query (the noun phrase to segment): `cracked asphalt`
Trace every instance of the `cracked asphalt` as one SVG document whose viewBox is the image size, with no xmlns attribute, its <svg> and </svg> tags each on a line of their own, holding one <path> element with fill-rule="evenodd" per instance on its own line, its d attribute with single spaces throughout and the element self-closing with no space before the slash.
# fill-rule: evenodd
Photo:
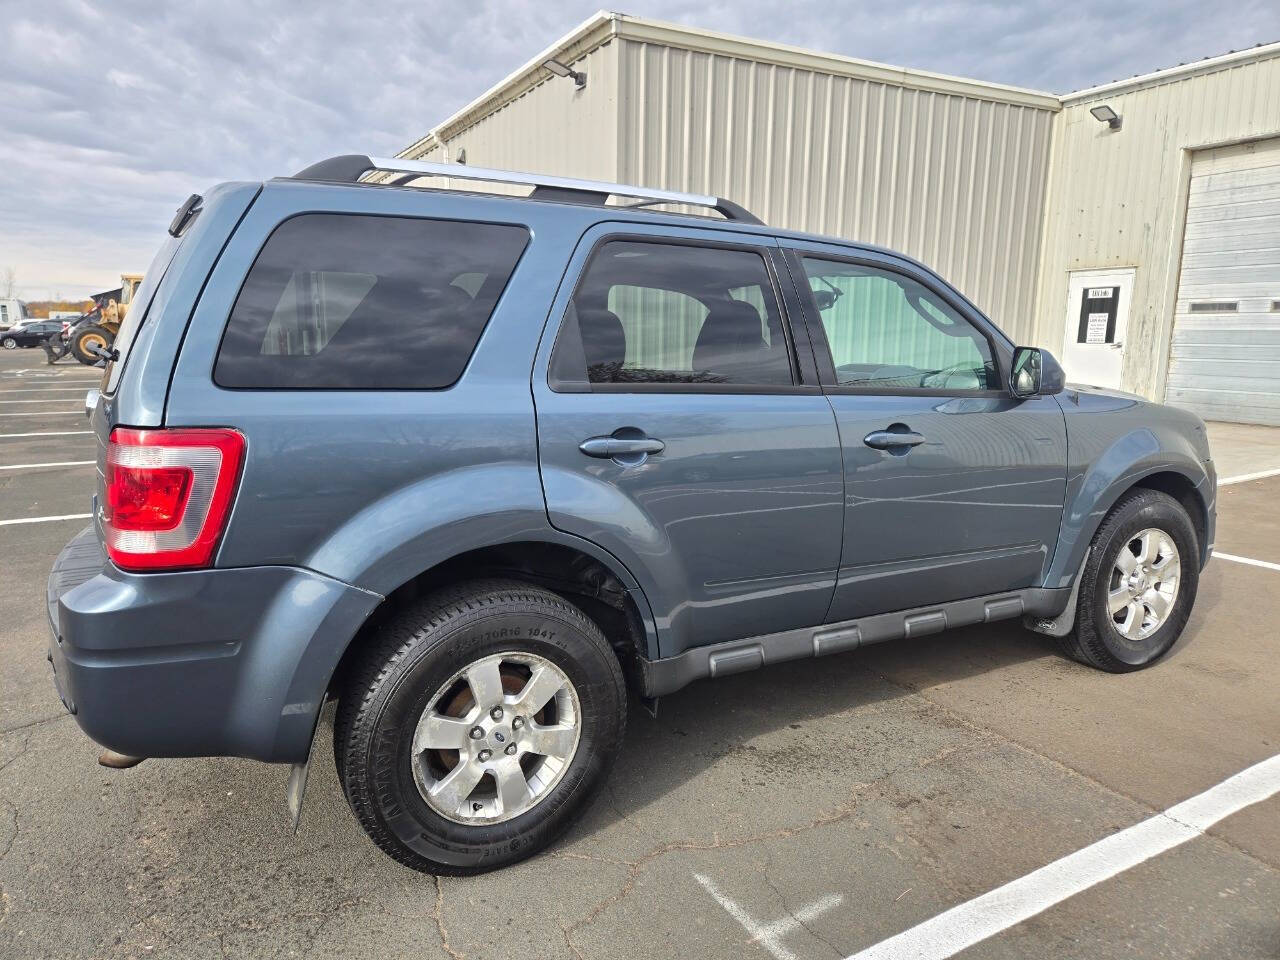
<svg viewBox="0 0 1280 960">
<path fill-rule="evenodd" d="M 1276 624 L 1280 608 L 1280 571 L 1216 559 L 1206 570 L 1192 621 L 1174 653 L 1153 669 L 1127 676 L 1105 675 L 1062 659 L 1048 640 L 1009 624 L 976 627 L 695 685 L 663 701 L 656 721 L 635 707 L 615 772 L 584 820 L 550 852 L 503 872 L 472 879 L 436 879 L 410 872 L 381 855 L 358 829 L 336 782 L 327 732 L 316 754 L 300 832 L 291 833 L 283 799 L 288 769 L 232 759 L 154 760 L 118 773 L 95 765 L 97 750 L 62 711 L 48 674 L 43 591 L 49 565 L 82 520 L 0 527 L 0 957 L 182 958 L 741 958 L 828 960 L 852 954 L 1167 808 L 1280 751 Z M 964 957 L 1280 957 L 1280 798 L 1274 797 L 1225 819 L 1202 836 L 1084 892 L 966 951 Z M 35 350 L 0 353 L 0 401 L 45 396 L 36 387 L 66 387 L 65 400 L 0 408 L 41 414 L 0 418 L 0 434 L 84 430 L 78 411 L 89 370 L 60 364 L 51 376 Z M 1280 477 L 1222 488 L 1217 549 L 1280 564 Z M 0 470 L 0 519 L 88 512 L 92 466 Z M 90 436 L 0 437 L 0 465 L 92 459 Z M 699 875 L 757 929 L 755 935 L 698 881 Z"/>
</svg>

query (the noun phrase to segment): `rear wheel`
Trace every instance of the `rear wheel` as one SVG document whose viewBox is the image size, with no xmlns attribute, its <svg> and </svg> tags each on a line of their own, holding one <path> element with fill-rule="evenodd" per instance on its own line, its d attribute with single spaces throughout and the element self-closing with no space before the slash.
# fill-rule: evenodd
<svg viewBox="0 0 1280 960">
<path fill-rule="evenodd" d="M 90 345 L 99 350 L 108 348 L 115 337 L 109 330 L 95 324 L 91 324 L 77 330 L 72 337 L 70 347 L 71 351 L 77 360 L 83 364 L 92 365 L 98 364 L 102 358 L 90 351 Z"/>
<path fill-rule="evenodd" d="M 1106 517 L 1093 540 L 1090 557 L 1083 571 L 1078 600 L 1076 625 L 1063 640 L 1064 651 L 1075 660 L 1112 672 L 1138 670 L 1155 662 L 1173 646 L 1185 626 L 1197 592 L 1200 552 L 1196 531 L 1181 503 L 1162 492 L 1141 489 L 1125 494 Z"/>
<path fill-rule="evenodd" d="M 385 853 L 414 869 L 437 874 L 470 874 L 498 868 L 529 856 L 548 845 L 568 827 L 606 775 L 624 733 L 626 697 L 619 663 L 598 627 L 577 608 L 551 592 L 512 581 L 481 581 L 447 590 L 418 602 L 389 623 L 355 670 L 342 694 L 335 723 L 335 754 L 343 789 L 363 828 Z"/>
</svg>

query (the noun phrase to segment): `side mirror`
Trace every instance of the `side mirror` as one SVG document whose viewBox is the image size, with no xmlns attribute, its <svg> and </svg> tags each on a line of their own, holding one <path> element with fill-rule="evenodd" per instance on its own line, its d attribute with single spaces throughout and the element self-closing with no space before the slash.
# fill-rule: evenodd
<svg viewBox="0 0 1280 960">
<path fill-rule="evenodd" d="M 838 298 L 837 294 L 827 290 L 813 290 L 812 295 L 816 306 L 819 311 L 824 311 L 831 308 L 835 303 Z"/>
<path fill-rule="evenodd" d="M 1060 393 L 1064 389 L 1065 377 L 1063 370 L 1054 357 L 1048 351 L 1032 347 L 1017 347 L 1014 352 L 1009 382 L 1009 391 L 1015 398 L 1024 399 L 1036 396 Z"/>
</svg>

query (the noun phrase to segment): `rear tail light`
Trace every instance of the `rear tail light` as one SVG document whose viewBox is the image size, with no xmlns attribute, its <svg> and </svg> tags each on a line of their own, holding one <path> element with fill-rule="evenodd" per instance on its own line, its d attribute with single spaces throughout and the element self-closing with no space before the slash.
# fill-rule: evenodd
<svg viewBox="0 0 1280 960">
<path fill-rule="evenodd" d="M 210 564 L 224 529 L 234 497 L 243 458 L 244 437 L 231 429 L 141 430 L 117 428 L 112 431 L 107 448 L 102 525 L 106 551 L 114 564 L 128 570 L 149 570 L 203 567 Z"/>
</svg>

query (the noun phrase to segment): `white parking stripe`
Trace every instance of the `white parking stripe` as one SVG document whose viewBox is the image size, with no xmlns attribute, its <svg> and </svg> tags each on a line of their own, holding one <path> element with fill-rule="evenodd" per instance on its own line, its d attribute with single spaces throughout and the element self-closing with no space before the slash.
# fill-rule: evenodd
<svg viewBox="0 0 1280 960">
<path fill-rule="evenodd" d="M 1280 571 L 1280 563 L 1265 561 L 1223 553 L 1215 550 L 1211 557 L 1253 566 Z"/>
<path fill-rule="evenodd" d="M 799 909 L 787 917 L 768 923 L 757 922 L 744 908 L 721 892 L 709 878 L 694 872 L 694 877 L 717 903 L 751 935 L 750 943 L 758 943 L 778 960 L 797 960 L 796 954 L 782 943 L 783 937 L 799 929 L 823 914 L 840 905 L 844 899 L 841 894 L 829 895 L 810 905 Z"/>
<path fill-rule="evenodd" d="M 24 375 L 22 371 L 15 371 L 19 375 L 15 377 L 0 378 L 0 382 L 27 383 L 41 381 L 57 381 L 75 383 L 91 383 L 100 381 L 101 376 L 89 377 L 74 377 L 57 372 L 34 372 Z"/>
<path fill-rule="evenodd" d="M 1280 468 L 1274 468 L 1237 476 L 1219 479 L 1218 484 L 1220 486 L 1228 485 L 1280 475 Z"/>
<path fill-rule="evenodd" d="M 0 470 L 9 470 L 30 469 L 46 467 L 59 467 L 92 465 L 97 462 L 93 460 L 75 461 L 51 462 L 11 465 L 0 465 Z"/>
<path fill-rule="evenodd" d="M 76 387 L 58 387 L 51 386 L 47 387 L 35 388 L 0 389 L 0 395 L 37 392 L 41 393 L 56 392 L 72 392 L 83 393 L 84 391 Z"/>
<path fill-rule="evenodd" d="M 66 515 L 42 517 L 30 518 L 21 518 L 5 520 L 0 520 L 0 526 L 38 523 L 82 519 L 87 519 L 91 517 L 91 514 L 74 514 L 72 515 Z"/>
<path fill-rule="evenodd" d="M 1276 755 L 1165 811 L 961 905 L 847 958 L 856 960 L 943 960 L 1034 916 L 1080 892 L 1197 837 L 1228 816 L 1280 793 L 1280 755 Z"/>
<path fill-rule="evenodd" d="M 93 431 L 85 430 L 83 431 L 48 431 L 4 434 L 0 434 L 0 439 L 58 436 L 77 435 L 89 435 Z"/>
<path fill-rule="evenodd" d="M 0 412 L 0 417 L 23 417 L 68 415 L 72 414 L 83 415 L 83 410 L 72 410 L 68 411 L 55 411 L 33 412 L 28 411 L 20 412 Z"/>
<path fill-rule="evenodd" d="M 75 397 L 66 397 L 64 398 L 34 399 L 28 399 L 10 400 L 0 399 L 0 403 L 7 404 L 55 404 L 76 403 L 80 400 Z"/>
</svg>

